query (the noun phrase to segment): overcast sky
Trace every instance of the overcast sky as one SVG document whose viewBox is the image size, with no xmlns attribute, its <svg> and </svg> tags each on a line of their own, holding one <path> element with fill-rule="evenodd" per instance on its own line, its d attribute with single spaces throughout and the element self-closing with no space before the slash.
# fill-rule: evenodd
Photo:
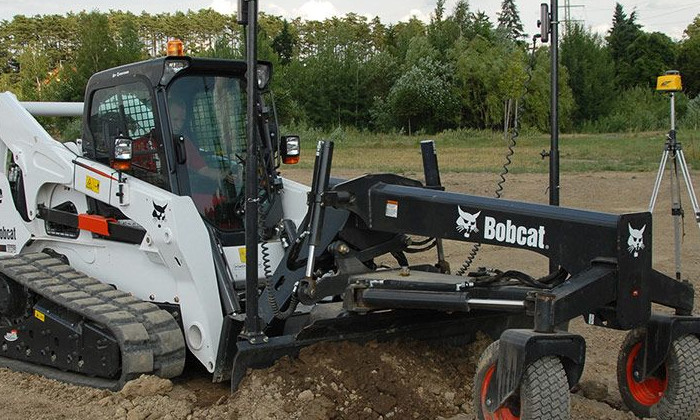
<svg viewBox="0 0 700 420">
<path fill-rule="evenodd" d="M 434 0 L 261 0 L 260 9 L 269 13 L 291 18 L 299 16 L 309 19 L 321 20 L 327 17 L 353 12 L 370 17 L 379 16 L 383 22 L 388 23 L 406 20 L 413 14 L 427 22 L 436 5 Z M 117 2 L 110 0 L 95 0 L 91 1 L 77 0 L 0 0 L 0 19 L 11 19 L 14 15 L 63 14 L 69 11 L 94 10 L 107 11 L 111 9 L 128 10 L 138 14 L 144 10 L 151 13 L 197 10 L 210 7 L 222 13 L 231 13 L 236 9 L 237 0 L 190 0 L 184 1 L 162 0 L 121 0 Z M 662 32 L 677 40 L 681 39 L 684 30 L 700 12 L 700 1 L 682 0 L 617 0 L 624 6 L 627 14 L 636 9 L 639 22 L 645 31 Z M 571 19 L 581 20 L 589 27 L 603 34 L 610 27 L 616 0 L 570 0 Z M 536 24 L 539 14 L 539 5 L 544 0 L 515 0 L 526 32 L 533 34 L 537 31 Z M 502 0 L 469 0 L 471 11 L 484 10 L 494 22 Z M 450 13 L 457 0 L 446 0 L 446 12 Z M 561 21 L 565 16 L 563 8 L 566 0 L 559 0 Z"/>
</svg>

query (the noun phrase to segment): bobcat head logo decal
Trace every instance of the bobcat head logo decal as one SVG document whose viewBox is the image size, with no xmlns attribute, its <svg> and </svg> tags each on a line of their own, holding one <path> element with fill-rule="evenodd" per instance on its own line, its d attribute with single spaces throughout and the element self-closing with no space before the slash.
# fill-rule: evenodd
<svg viewBox="0 0 700 420">
<path fill-rule="evenodd" d="M 628 222 L 628 227 L 630 235 L 627 242 L 628 246 L 628 251 L 636 258 L 638 257 L 639 251 L 645 248 L 643 240 L 643 235 L 646 225 L 645 225 L 640 229 L 634 229 Z"/>
<path fill-rule="evenodd" d="M 458 206 L 459 216 L 456 221 L 456 230 L 464 235 L 465 238 L 469 238 L 471 233 L 479 232 L 478 228 L 476 223 L 481 211 L 474 214 L 469 213 L 464 211 Z"/>
<path fill-rule="evenodd" d="M 165 221 L 165 211 L 167 207 L 167 202 L 165 205 L 161 206 L 157 205 L 154 201 L 153 205 L 154 209 L 152 213 L 152 216 L 158 221 Z"/>
</svg>

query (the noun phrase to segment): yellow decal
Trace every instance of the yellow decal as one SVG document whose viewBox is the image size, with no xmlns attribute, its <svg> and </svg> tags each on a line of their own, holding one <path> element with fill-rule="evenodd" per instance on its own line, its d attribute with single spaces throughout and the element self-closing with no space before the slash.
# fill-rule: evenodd
<svg viewBox="0 0 700 420">
<path fill-rule="evenodd" d="M 246 263 L 246 249 L 243 247 L 238 249 L 239 253 L 240 260 L 242 263 Z"/>
<path fill-rule="evenodd" d="M 45 315 L 41 312 L 35 309 L 34 312 L 35 319 L 36 318 L 40 320 L 40 321 L 45 322 Z"/>
<path fill-rule="evenodd" d="M 88 175 L 86 175 L 86 188 L 98 194 L 99 194 L 100 186 L 100 181 Z"/>
</svg>

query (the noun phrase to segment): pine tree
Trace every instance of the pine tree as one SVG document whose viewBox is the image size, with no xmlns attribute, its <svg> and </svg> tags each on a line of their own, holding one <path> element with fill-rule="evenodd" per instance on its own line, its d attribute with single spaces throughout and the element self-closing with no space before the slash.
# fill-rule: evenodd
<svg viewBox="0 0 700 420">
<path fill-rule="evenodd" d="M 282 31 L 272 40 L 272 47 L 278 55 L 282 64 L 289 64 L 293 58 L 295 42 L 294 38 L 290 32 L 289 24 L 286 18 L 283 23 Z"/>
<path fill-rule="evenodd" d="M 615 64 L 615 71 L 618 87 L 626 88 L 634 85 L 636 81 L 634 77 L 635 73 L 629 46 L 642 34 L 641 27 L 636 21 L 636 12 L 632 12 L 629 16 L 625 13 L 621 4 L 617 3 L 613 17 L 612 27 L 609 31 L 606 39 L 611 58 Z"/>
<path fill-rule="evenodd" d="M 609 30 L 607 40 L 611 55 L 614 61 L 624 60 L 627 48 L 637 37 L 641 31 L 641 25 L 636 23 L 636 12 L 632 12 L 629 16 L 625 13 L 621 4 L 617 3 L 615 10 L 611 29 Z"/>
<path fill-rule="evenodd" d="M 501 7 L 501 12 L 498 13 L 498 29 L 505 30 L 507 37 L 512 40 L 516 41 L 524 37 L 522 21 L 521 22 L 517 8 L 513 0 L 503 0 Z"/>
<path fill-rule="evenodd" d="M 561 43 L 561 62 L 567 68 L 569 76 L 569 85 L 572 91 L 576 106 L 573 114 L 574 122 L 579 127 L 587 121 L 594 121 L 606 115 L 612 104 L 615 93 L 614 88 L 614 66 L 609 54 L 605 47 L 601 36 L 586 29 L 580 24 L 575 23 L 568 26 Z"/>
</svg>

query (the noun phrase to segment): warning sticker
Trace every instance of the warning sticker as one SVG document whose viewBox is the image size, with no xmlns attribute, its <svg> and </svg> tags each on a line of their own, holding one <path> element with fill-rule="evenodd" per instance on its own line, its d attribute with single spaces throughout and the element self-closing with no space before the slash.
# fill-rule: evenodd
<svg viewBox="0 0 700 420">
<path fill-rule="evenodd" d="M 41 312 L 35 309 L 34 312 L 34 314 L 35 318 L 36 318 L 42 322 L 45 322 L 45 315 Z"/>
<path fill-rule="evenodd" d="M 386 217 L 397 218 L 398 216 L 398 201 L 391 200 L 387 200 L 386 205 L 386 209 L 385 213 Z"/>
<path fill-rule="evenodd" d="M 86 175 L 86 188 L 98 194 L 99 194 L 100 188 L 100 181 L 88 175 Z"/>
<path fill-rule="evenodd" d="M 241 263 L 246 263 L 246 248 L 244 247 L 242 247 L 238 249 L 238 250 Z"/>
</svg>

